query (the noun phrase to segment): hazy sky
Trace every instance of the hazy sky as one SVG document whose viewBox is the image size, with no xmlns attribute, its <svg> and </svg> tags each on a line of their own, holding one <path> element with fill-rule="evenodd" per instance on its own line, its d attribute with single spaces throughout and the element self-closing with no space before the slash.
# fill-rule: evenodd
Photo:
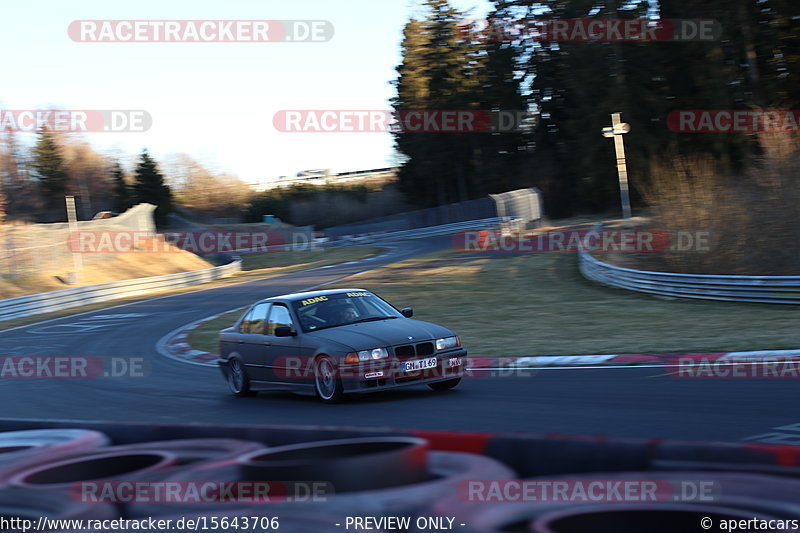
<svg viewBox="0 0 800 533">
<path fill-rule="evenodd" d="M 393 162 L 391 136 L 379 133 L 280 133 L 273 128 L 272 116 L 281 109 L 387 109 L 398 60 L 403 26 L 412 12 L 418 10 L 418 2 L 406 0 L 291 0 L 218 0 L 110 2 L 106 0 L 17 2 L 4 1 L 0 25 L 0 49 L 4 50 L 0 91 L 0 109 L 141 109 L 150 112 L 154 123 L 147 133 L 91 133 L 86 136 L 100 152 L 134 154 L 146 147 L 159 158 L 171 153 L 186 153 L 217 171 L 229 171 L 248 181 L 293 174 L 302 169 L 327 168 L 339 171 L 386 166 Z M 328 20 L 335 28 L 334 39 L 324 43 L 84 43 L 71 41 L 66 30 L 71 21 L 85 19 L 187 19 Z M 454 0 L 452 4 L 460 9 L 476 8 L 472 16 L 482 16 L 487 10 L 486 0 Z"/>
</svg>

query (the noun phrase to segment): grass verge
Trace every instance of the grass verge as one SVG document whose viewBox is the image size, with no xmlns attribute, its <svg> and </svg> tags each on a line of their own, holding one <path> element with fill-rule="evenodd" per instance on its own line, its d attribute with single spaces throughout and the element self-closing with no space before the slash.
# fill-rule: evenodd
<svg viewBox="0 0 800 533">
<path fill-rule="evenodd" d="M 598 354 L 623 353 L 717 352 L 765 349 L 788 349 L 800 347 L 797 329 L 799 316 L 797 308 L 762 304 L 725 303 L 676 300 L 668 301 L 622 290 L 609 288 L 585 280 L 578 271 L 576 255 L 569 253 L 548 253 L 513 255 L 482 254 L 472 255 L 450 251 L 389 266 L 331 286 L 355 285 L 377 292 L 399 307 L 414 306 L 417 318 L 442 324 L 459 333 L 472 355 L 492 356 Z"/>
<path fill-rule="evenodd" d="M 570 253 L 549 253 L 514 255 L 480 254 L 446 251 L 391 265 L 329 286 L 333 287 L 356 286 L 377 292 L 398 307 L 413 306 L 418 319 L 442 324 L 458 332 L 472 356 L 510 356 L 632 353 L 713 352 L 798 348 L 800 341 L 797 334 L 798 308 L 757 304 L 681 301 L 667 301 L 618 289 L 607 288 L 585 280 L 577 270 L 577 257 Z M 205 324 L 193 333 L 193 346 L 213 353 L 216 349 L 216 333 L 236 320 L 237 312 Z"/>
<path fill-rule="evenodd" d="M 187 341 L 193 348 L 207 352 L 214 353 L 218 353 L 218 345 L 219 331 L 232 325 L 243 312 L 244 307 L 224 314 L 199 326 L 190 332 Z"/>
</svg>

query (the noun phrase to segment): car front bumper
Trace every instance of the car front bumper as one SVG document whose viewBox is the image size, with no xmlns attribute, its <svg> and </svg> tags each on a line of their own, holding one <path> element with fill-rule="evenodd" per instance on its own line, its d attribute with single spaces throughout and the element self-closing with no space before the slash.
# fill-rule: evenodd
<svg viewBox="0 0 800 533">
<path fill-rule="evenodd" d="M 403 361 L 393 358 L 380 363 L 376 362 L 361 364 L 339 365 L 339 372 L 343 387 L 345 393 L 362 393 L 375 392 L 409 386 L 432 383 L 463 377 L 467 366 L 467 349 L 460 348 L 428 357 L 416 357 Z M 436 359 L 436 366 L 417 370 L 406 369 L 404 364 L 413 361 L 426 361 Z"/>
</svg>

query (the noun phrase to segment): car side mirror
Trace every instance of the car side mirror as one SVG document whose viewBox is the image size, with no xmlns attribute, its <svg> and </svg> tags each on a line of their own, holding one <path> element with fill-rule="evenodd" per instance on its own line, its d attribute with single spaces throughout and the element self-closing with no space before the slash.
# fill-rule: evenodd
<svg viewBox="0 0 800 533">
<path fill-rule="evenodd" d="M 274 335 L 277 337 L 288 337 L 295 336 L 296 332 L 289 326 L 279 326 L 274 329 Z"/>
<path fill-rule="evenodd" d="M 401 310 L 401 313 L 404 317 L 409 318 L 413 317 L 413 308 L 408 307 Z"/>
</svg>

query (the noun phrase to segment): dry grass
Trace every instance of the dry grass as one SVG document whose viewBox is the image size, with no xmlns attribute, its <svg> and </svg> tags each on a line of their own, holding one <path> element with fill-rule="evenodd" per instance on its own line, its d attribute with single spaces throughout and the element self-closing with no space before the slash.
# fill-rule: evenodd
<svg viewBox="0 0 800 533">
<path fill-rule="evenodd" d="M 189 292 L 231 284 L 277 276 L 294 272 L 368 257 L 377 254 L 381 249 L 374 247 L 354 247 L 348 248 L 314 251 L 272 252 L 274 253 L 247 255 L 243 257 L 243 270 L 229 277 L 200 285 L 152 293 L 145 295 L 68 309 L 63 311 L 43 314 L 0 322 L 0 330 L 16 327 L 37 322 L 120 305 L 153 298 Z"/>
<path fill-rule="evenodd" d="M 332 286 L 354 285 L 376 291 L 398 307 L 413 306 L 419 319 L 439 323 L 459 332 L 473 356 L 594 354 L 644 352 L 709 352 L 757 349 L 797 348 L 797 310 L 791 307 L 748 304 L 659 300 L 648 296 L 600 286 L 585 280 L 577 270 L 577 259 L 573 253 L 537 253 L 517 255 L 474 254 L 466 255 L 460 252 L 447 252 L 383 268 Z"/>
<path fill-rule="evenodd" d="M 707 251 L 672 252 L 637 258 L 640 268 L 690 273 L 765 275 L 800 275 L 800 250 L 797 245 L 800 239 L 800 141 L 795 135 L 771 134 L 761 139 L 766 153 L 741 176 L 728 176 L 710 159 L 679 159 L 654 167 L 651 183 L 643 189 L 644 196 L 653 208 L 655 227 L 672 232 L 710 232 L 711 249 Z"/>
<path fill-rule="evenodd" d="M 79 277 L 78 283 L 71 285 L 66 284 L 61 277 L 40 275 L 15 278 L 0 279 L 0 299 L 51 291 L 73 287 L 130 279 L 205 269 L 214 266 L 193 253 L 179 249 L 164 243 L 160 248 L 170 251 L 154 252 L 132 252 L 122 253 L 111 259 L 102 263 L 85 266 Z M 70 264 L 64 268 L 69 270 Z"/>
<path fill-rule="evenodd" d="M 218 349 L 219 331 L 232 325 L 243 312 L 244 307 L 227 313 L 205 323 L 191 331 L 188 337 L 187 342 L 196 349 L 211 353 L 217 353 Z"/>
</svg>

